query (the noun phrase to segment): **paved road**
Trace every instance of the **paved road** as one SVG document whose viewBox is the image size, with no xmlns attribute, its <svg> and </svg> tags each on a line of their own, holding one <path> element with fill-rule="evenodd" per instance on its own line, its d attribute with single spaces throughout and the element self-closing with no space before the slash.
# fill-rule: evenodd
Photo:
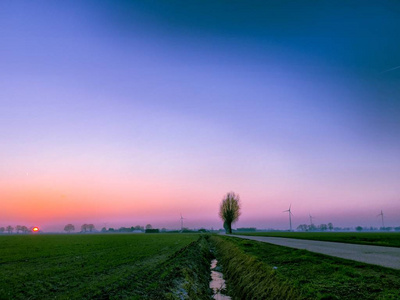
<svg viewBox="0 0 400 300">
<path fill-rule="evenodd" d="M 378 265 L 395 269 L 400 269 L 400 248 L 353 244 L 308 240 L 292 239 L 288 238 L 268 237 L 252 236 L 230 235 L 236 237 L 264 242 L 299 249 L 304 249 L 309 251 L 357 261 L 365 263 Z"/>
</svg>

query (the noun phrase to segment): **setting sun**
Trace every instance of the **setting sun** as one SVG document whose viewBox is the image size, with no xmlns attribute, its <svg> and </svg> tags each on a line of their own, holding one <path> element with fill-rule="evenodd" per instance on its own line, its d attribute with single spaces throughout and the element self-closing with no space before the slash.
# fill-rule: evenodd
<svg viewBox="0 0 400 300">
<path fill-rule="evenodd" d="M 37 227 L 33 227 L 32 230 L 34 232 L 39 232 L 39 228 Z"/>
</svg>

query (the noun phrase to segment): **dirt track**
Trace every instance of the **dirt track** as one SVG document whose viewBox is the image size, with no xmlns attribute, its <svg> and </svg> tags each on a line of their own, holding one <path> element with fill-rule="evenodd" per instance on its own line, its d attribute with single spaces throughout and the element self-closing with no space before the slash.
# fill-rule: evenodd
<svg viewBox="0 0 400 300">
<path fill-rule="evenodd" d="M 288 238 L 267 237 L 251 236 L 231 235 L 231 236 L 279 245 L 294 248 L 301 249 L 324 254 L 357 261 L 365 263 L 378 265 L 395 269 L 400 269 L 400 248 L 376 246 L 364 245 L 348 244 L 344 243 L 328 242 L 309 240 L 292 239 Z"/>
</svg>

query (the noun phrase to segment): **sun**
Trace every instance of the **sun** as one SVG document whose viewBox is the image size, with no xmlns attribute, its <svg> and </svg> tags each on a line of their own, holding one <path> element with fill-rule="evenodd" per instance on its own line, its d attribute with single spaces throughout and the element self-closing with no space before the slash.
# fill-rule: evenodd
<svg viewBox="0 0 400 300">
<path fill-rule="evenodd" d="M 34 232 L 39 232 L 39 228 L 37 227 L 33 227 L 32 230 Z"/>
</svg>

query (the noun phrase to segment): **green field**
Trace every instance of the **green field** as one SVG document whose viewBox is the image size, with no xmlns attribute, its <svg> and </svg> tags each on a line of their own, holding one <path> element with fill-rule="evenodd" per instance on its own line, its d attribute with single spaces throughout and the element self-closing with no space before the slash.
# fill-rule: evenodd
<svg viewBox="0 0 400 300">
<path fill-rule="evenodd" d="M 314 240 L 327 241 L 347 243 L 360 244 L 396 247 L 400 247 L 400 232 L 371 232 L 367 233 L 349 232 L 250 232 L 246 232 L 240 233 L 236 232 L 235 234 L 242 235 L 260 236 L 279 237 L 302 239 Z"/>
<path fill-rule="evenodd" d="M 196 284 L 191 282 L 193 275 L 192 268 L 206 275 L 205 284 L 208 284 L 208 275 L 209 262 L 205 257 L 209 251 L 198 234 L 105 234 L 85 235 L 75 234 L 73 235 L 26 235 L 0 236 L 0 299 L 42 299 L 57 298 L 88 299 L 99 298 L 103 299 L 116 298 L 142 299 L 146 298 L 153 299 L 174 298 L 185 285 Z M 208 295 L 206 290 L 203 296 L 207 299 Z"/>
<path fill-rule="evenodd" d="M 357 262 L 291 248 L 227 236 L 214 236 L 210 239 L 217 246 L 217 256 L 223 264 L 228 286 L 233 289 L 232 293 L 243 299 L 283 299 L 384 299 L 400 299 L 400 270 L 396 270 Z"/>
<path fill-rule="evenodd" d="M 228 290 L 233 299 L 396 299 L 400 299 L 400 271 L 351 261 L 300 250 L 226 236 L 193 234 L 75 234 L 71 235 L 0 235 L 0 299 L 210 299 L 212 293 L 208 287 L 210 279 L 210 260 L 216 255 L 228 284 Z"/>
</svg>

